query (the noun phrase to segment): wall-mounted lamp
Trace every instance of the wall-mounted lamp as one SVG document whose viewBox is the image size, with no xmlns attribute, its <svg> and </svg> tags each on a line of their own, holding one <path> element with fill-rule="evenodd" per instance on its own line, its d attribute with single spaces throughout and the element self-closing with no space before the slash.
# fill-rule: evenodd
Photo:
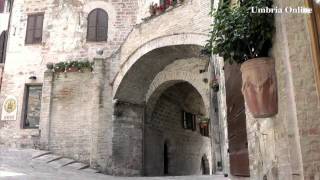
<svg viewBox="0 0 320 180">
<path fill-rule="evenodd" d="M 36 80 L 38 78 L 35 76 L 30 76 L 29 79 L 32 80 Z"/>
</svg>

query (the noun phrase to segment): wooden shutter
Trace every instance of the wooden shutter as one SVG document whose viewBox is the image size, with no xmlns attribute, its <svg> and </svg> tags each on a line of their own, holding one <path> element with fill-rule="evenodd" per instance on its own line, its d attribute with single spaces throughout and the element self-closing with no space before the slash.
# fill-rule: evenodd
<svg viewBox="0 0 320 180">
<path fill-rule="evenodd" d="M 42 37 L 43 21 L 44 15 L 43 14 L 36 14 L 32 15 L 29 15 L 28 18 L 27 25 L 26 40 L 26 44 L 30 44 L 41 43 L 42 39 Z"/>
<path fill-rule="evenodd" d="M 42 39 L 42 35 L 43 23 L 43 15 L 36 15 L 35 24 L 34 34 L 33 38 L 33 42 L 36 43 L 41 43 Z"/>
<path fill-rule="evenodd" d="M 3 13 L 4 12 L 5 0 L 0 0 L 0 13 Z"/>
<path fill-rule="evenodd" d="M 88 30 L 87 35 L 87 40 L 92 41 L 96 41 L 96 29 L 97 15 L 97 11 L 95 10 L 91 12 L 88 17 L 88 25 L 87 32 Z"/>
<path fill-rule="evenodd" d="M 104 10 L 100 9 L 94 9 L 88 16 L 88 21 L 87 36 L 87 40 L 90 41 L 105 41 L 107 40 L 108 22 L 108 16 L 106 12 Z"/>
<path fill-rule="evenodd" d="M 6 33 L 6 31 L 3 31 L 0 36 L 0 63 L 3 63 L 4 62 L 5 50 Z"/>
<path fill-rule="evenodd" d="M 107 20 L 108 22 L 108 17 L 105 11 L 104 11 L 100 9 L 98 9 L 97 16 L 97 41 L 106 41 L 107 39 L 107 32 L 108 24 Z"/>
</svg>

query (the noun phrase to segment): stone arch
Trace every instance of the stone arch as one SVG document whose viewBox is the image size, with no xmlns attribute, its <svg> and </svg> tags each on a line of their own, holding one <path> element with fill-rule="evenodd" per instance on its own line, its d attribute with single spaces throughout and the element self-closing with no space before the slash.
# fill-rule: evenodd
<svg viewBox="0 0 320 180">
<path fill-rule="evenodd" d="M 203 47 L 206 43 L 208 36 L 203 34 L 199 34 L 193 33 L 188 34 L 184 33 L 185 34 L 174 34 L 158 37 L 146 42 L 142 42 L 138 47 L 134 48 L 127 45 L 131 42 L 125 42 L 121 49 L 120 64 L 120 69 L 116 75 L 113 81 L 113 95 L 116 99 L 117 95 L 118 89 L 123 79 L 127 74 L 130 69 L 145 55 L 157 49 L 176 46 L 194 46 Z"/>
<path fill-rule="evenodd" d="M 157 75 L 154 79 L 149 88 L 146 95 L 146 102 L 152 106 L 156 101 L 163 91 L 167 88 L 176 83 L 183 82 L 187 82 L 191 84 L 198 92 L 201 96 L 204 103 L 205 109 L 204 115 L 208 117 L 209 115 L 210 102 L 209 101 L 209 89 L 208 84 L 202 81 L 208 77 L 207 73 L 204 73 L 196 75 L 192 71 L 193 68 L 196 71 L 200 69 L 205 68 L 207 62 L 203 59 L 197 59 L 191 58 L 190 62 L 182 62 L 185 61 L 189 61 L 189 60 L 178 60 L 176 63 L 171 64 Z M 185 67 L 185 69 L 176 69 L 174 66 L 179 63 L 178 61 L 182 63 L 188 63 L 189 67 Z M 198 67 L 199 69 L 194 68 Z"/>
</svg>

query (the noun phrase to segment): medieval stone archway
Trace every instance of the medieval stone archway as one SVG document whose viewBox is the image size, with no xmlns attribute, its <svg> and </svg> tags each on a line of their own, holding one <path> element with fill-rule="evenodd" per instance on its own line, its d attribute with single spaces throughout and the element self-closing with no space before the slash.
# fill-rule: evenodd
<svg viewBox="0 0 320 180">
<path fill-rule="evenodd" d="M 186 77 L 198 77 L 197 83 L 202 83 L 203 87 L 208 87 L 208 73 L 202 73 L 206 69 L 208 61 L 201 56 L 201 50 L 205 42 L 201 35 L 198 35 L 198 40 L 194 39 L 197 44 L 191 42 L 191 37 L 196 38 L 196 34 L 188 35 L 184 34 L 175 36 L 180 38 L 173 40 L 168 37 L 164 37 L 142 45 L 140 49 L 135 50 L 133 54 L 129 55 L 127 60 L 123 61 L 122 65 L 113 82 L 114 105 L 113 128 L 113 137 L 112 142 L 113 146 L 113 174 L 120 175 L 144 175 L 144 166 L 143 149 L 145 139 L 143 135 L 144 129 L 144 123 L 146 120 L 146 114 L 148 108 L 147 103 L 147 94 L 153 91 L 157 84 L 156 79 L 162 75 L 167 74 L 169 78 L 172 74 L 168 73 L 161 73 L 168 69 L 173 64 L 178 63 L 173 66 L 182 67 L 190 66 L 194 72 Z M 201 95 L 205 95 L 205 99 L 209 97 L 209 91 L 205 88 L 199 90 Z M 205 103 L 204 114 L 208 115 L 209 104 L 206 100 Z M 170 39 L 171 45 L 164 41 Z M 176 78 L 171 80 L 184 80 Z M 194 87 L 201 87 L 198 84 Z M 171 70 L 178 72 L 179 70 Z M 186 75 L 182 73 L 180 76 Z M 122 54 L 120 60 L 124 55 Z"/>
</svg>

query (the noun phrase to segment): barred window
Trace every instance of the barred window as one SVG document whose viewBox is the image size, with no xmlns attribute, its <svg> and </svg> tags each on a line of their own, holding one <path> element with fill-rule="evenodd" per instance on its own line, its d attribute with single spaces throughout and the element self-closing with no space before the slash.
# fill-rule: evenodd
<svg viewBox="0 0 320 180">
<path fill-rule="evenodd" d="M 90 41 L 98 42 L 101 41 L 107 41 L 108 25 L 108 14 L 102 9 L 95 9 L 89 13 L 88 18 L 87 36 L 87 40 Z"/>
</svg>

